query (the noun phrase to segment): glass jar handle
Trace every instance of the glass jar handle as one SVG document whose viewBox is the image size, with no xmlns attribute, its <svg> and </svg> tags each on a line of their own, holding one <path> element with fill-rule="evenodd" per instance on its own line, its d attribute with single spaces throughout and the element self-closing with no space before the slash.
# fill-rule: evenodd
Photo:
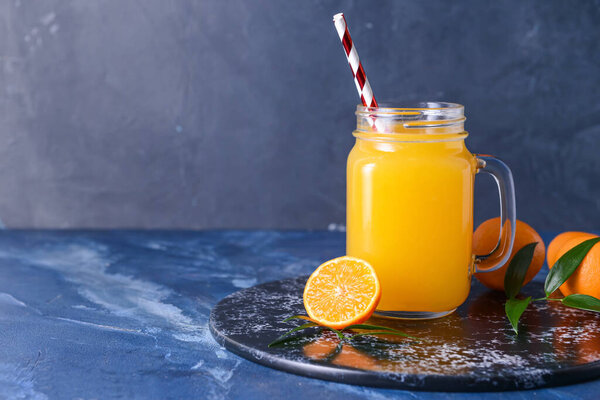
<svg viewBox="0 0 600 400">
<path fill-rule="evenodd" d="M 514 242 L 515 234 L 516 220 L 516 209 L 514 185 L 512 174 L 508 166 L 500 160 L 494 157 L 487 155 L 476 155 L 478 172 L 484 172 L 489 174 L 493 177 L 497 184 L 499 192 L 500 206 L 500 233 L 498 241 L 495 247 L 489 254 L 483 255 L 475 255 L 475 272 L 488 272 L 496 270 L 506 263 L 510 256 Z M 480 264 L 486 260 L 486 267 L 482 268 Z"/>
</svg>

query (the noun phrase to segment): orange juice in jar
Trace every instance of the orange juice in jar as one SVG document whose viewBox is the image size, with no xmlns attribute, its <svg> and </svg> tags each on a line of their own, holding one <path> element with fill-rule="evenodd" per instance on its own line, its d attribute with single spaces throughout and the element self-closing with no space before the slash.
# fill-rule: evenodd
<svg viewBox="0 0 600 400">
<path fill-rule="evenodd" d="M 410 107 L 357 107 L 356 143 L 349 155 L 347 166 L 347 255 L 363 258 L 375 268 L 381 284 L 382 296 L 377 309 L 378 314 L 390 317 L 418 319 L 435 318 L 449 314 L 464 302 L 469 292 L 472 272 L 478 268 L 476 261 L 490 257 L 494 262 L 486 270 L 498 269 L 509 257 L 514 237 L 509 226 L 515 226 L 514 190 L 510 171 L 504 163 L 490 156 L 475 156 L 467 150 L 464 141 L 468 135 L 464 130 L 464 109 L 461 105 L 449 103 L 420 103 Z M 501 196 L 502 229 L 497 248 L 488 255 L 476 256 L 472 254 L 473 212 L 473 188 L 475 175 L 482 171 L 492 174 L 498 183 Z"/>
</svg>

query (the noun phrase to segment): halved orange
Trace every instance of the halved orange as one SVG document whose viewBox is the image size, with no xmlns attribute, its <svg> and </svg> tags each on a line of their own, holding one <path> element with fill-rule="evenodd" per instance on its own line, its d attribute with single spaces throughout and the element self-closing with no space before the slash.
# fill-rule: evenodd
<svg viewBox="0 0 600 400">
<path fill-rule="evenodd" d="M 330 260 L 320 265 L 309 278 L 306 284 L 303 297 L 305 308 L 310 318 L 322 325 L 337 329 L 342 329 L 353 324 L 359 324 L 369 319 L 378 304 L 381 294 L 380 284 L 374 269 L 368 262 L 354 257 L 345 256 Z"/>
</svg>

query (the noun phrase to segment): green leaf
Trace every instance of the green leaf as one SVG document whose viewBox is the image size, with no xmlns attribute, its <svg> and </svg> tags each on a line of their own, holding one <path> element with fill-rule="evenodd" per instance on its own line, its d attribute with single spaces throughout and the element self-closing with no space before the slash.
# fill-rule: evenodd
<svg viewBox="0 0 600 400">
<path fill-rule="evenodd" d="M 351 336 L 351 340 L 352 339 L 356 337 L 370 335 L 391 335 L 400 336 L 408 338 L 419 341 L 421 340 L 413 336 L 411 336 L 402 332 L 380 331 L 369 331 L 371 332 L 366 332 L 354 334 Z"/>
<path fill-rule="evenodd" d="M 344 336 L 342 332 L 333 328 L 327 326 L 319 325 L 320 326 L 323 328 L 328 329 L 335 333 L 340 340 L 343 340 L 344 338 Z"/>
<path fill-rule="evenodd" d="M 328 329 L 335 333 L 339 339 L 343 340 L 344 338 L 342 331 L 337 330 L 333 328 L 323 325 L 320 324 L 316 321 L 306 316 L 300 315 L 294 315 L 283 320 L 282 322 L 288 322 L 291 320 L 295 319 L 299 319 L 309 321 L 316 325 L 317 326 Z"/>
<path fill-rule="evenodd" d="M 537 242 L 533 242 L 522 247 L 513 257 L 507 269 L 504 280 L 504 285 L 506 296 L 509 298 L 513 298 L 520 292 L 527 272 L 531 263 Z"/>
<path fill-rule="evenodd" d="M 301 315 L 295 315 L 285 319 L 281 322 L 288 322 L 294 319 L 306 320 L 311 322 L 292 329 L 269 344 L 268 348 L 283 341 L 290 334 L 300 330 L 312 327 L 318 327 L 331 330 L 342 342 L 345 338 L 343 333 L 345 330 L 356 329 L 366 329 L 375 330 L 378 332 L 372 332 L 355 334 L 352 336 L 360 336 L 370 334 L 387 334 L 401 336 L 413 339 L 414 340 L 420 341 L 420 339 L 395 329 L 387 327 L 367 324 L 354 324 L 340 330 L 335 329 L 318 323 L 309 317 Z"/>
<path fill-rule="evenodd" d="M 354 329 L 369 329 L 380 330 L 393 331 L 400 332 L 400 331 L 389 327 L 381 326 L 366 324 L 354 324 L 342 329 L 342 331 Z"/>
<path fill-rule="evenodd" d="M 518 334 L 518 326 L 519 320 L 521 316 L 531 301 L 531 297 L 527 297 L 529 298 L 523 299 L 509 298 L 505 305 L 505 311 L 508 318 L 515 333 Z"/>
<path fill-rule="evenodd" d="M 394 333 L 400 336 L 411 338 L 415 340 L 420 340 L 419 338 L 409 335 L 401 331 L 391 328 L 383 326 L 372 325 L 366 324 L 354 324 L 342 329 L 342 331 L 354 329 L 368 329 L 388 332 L 390 334 Z M 363 335 L 363 333 L 359 333 L 358 335 Z"/>
<path fill-rule="evenodd" d="M 300 315 L 293 315 L 295 316 L 291 316 L 283 320 L 282 322 L 288 322 L 291 320 L 295 319 L 299 319 L 306 320 L 315 323 L 317 322 L 315 321 L 310 318 L 306 316 Z"/>
<path fill-rule="evenodd" d="M 575 271 L 579 265 L 593 246 L 600 241 L 600 237 L 587 240 L 576 246 L 565 253 L 554 265 L 547 276 L 544 289 L 547 297 L 548 296 L 558 289 Z"/>
<path fill-rule="evenodd" d="M 573 294 L 566 297 L 560 300 L 564 305 L 575 308 L 591 311 L 600 312 L 600 299 L 596 298 L 592 296 L 581 294 Z"/>
<path fill-rule="evenodd" d="M 270 347 L 280 342 L 289 335 L 297 331 L 308 328 L 318 326 L 318 324 L 314 323 L 310 322 L 312 323 L 307 323 L 300 326 L 294 328 L 290 330 L 276 339 L 267 346 Z"/>
</svg>

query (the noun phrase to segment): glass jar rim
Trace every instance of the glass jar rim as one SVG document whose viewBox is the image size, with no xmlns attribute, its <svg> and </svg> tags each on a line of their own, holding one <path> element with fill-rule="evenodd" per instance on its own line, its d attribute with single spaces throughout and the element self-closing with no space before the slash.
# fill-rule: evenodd
<svg viewBox="0 0 600 400">
<path fill-rule="evenodd" d="M 401 102 L 382 102 L 376 107 L 369 107 L 358 105 L 355 113 L 357 117 L 357 127 L 354 135 L 361 138 L 365 135 L 371 138 L 376 137 L 387 140 L 411 139 L 412 135 L 418 135 L 422 141 L 427 136 L 431 140 L 438 137 L 454 140 L 457 134 L 465 138 L 464 123 L 466 119 L 464 115 L 464 108 L 461 104 L 446 102 L 418 102 L 401 104 Z"/>
<path fill-rule="evenodd" d="M 377 107 L 368 107 L 361 104 L 357 105 L 356 112 L 356 116 L 387 117 L 392 117 L 396 119 L 404 119 L 401 117 L 405 116 L 414 121 L 416 115 L 426 117 L 417 119 L 428 119 L 427 116 L 433 117 L 439 117 L 434 119 L 442 119 L 440 117 L 448 117 L 446 119 L 464 118 L 464 106 L 458 103 L 444 102 L 398 102 L 386 101 L 379 103 Z"/>
</svg>

